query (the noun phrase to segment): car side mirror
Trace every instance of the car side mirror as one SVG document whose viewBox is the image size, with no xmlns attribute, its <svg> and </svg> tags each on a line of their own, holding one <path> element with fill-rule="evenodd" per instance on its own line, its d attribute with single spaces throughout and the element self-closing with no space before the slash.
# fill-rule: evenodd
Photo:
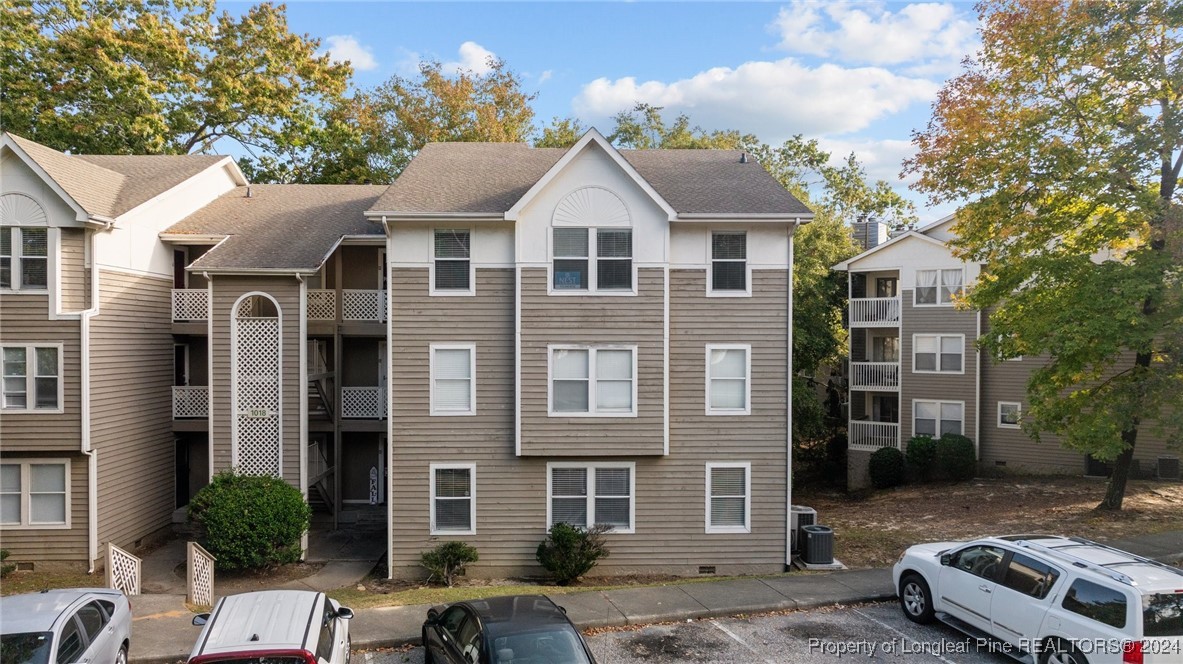
<svg viewBox="0 0 1183 664">
<path fill-rule="evenodd" d="M 192 620 L 192 625 L 197 626 L 204 626 L 208 622 L 210 615 L 209 613 L 203 613 L 195 616 Z"/>
<path fill-rule="evenodd" d="M 342 607 L 337 610 L 336 615 L 337 617 L 342 619 L 349 620 L 354 617 L 354 612 L 350 609 L 346 607 Z"/>
<path fill-rule="evenodd" d="M 425 623 L 429 625 L 433 625 L 437 622 L 439 617 L 439 613 L 434 609 L 429 609 L 427 615 Z"/>
<path fill-rule="evenodd" d="M 558 609 L 565 615 L 567 614 L 567 610 L 562 606 L 557 606 Z"/>
<path fill-rule="evenodd" d="M 952 554 L 948 553 L 945 553 L 940 555 L 940 564 L 943 566 L 949 566 L 952 561 Z"/>
</svg>

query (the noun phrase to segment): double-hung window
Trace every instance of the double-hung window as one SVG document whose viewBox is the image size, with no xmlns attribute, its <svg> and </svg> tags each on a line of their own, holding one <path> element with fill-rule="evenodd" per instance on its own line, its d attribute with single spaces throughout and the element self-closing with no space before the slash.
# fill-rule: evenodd
<svg viewBox="0 0 1183 664">
<path fill-rule="evenodd" d="M 751 349 L 750 345 L 707 345 L 706 350 L 706 382 L 707 386 L 706 415 L 750 415 L 750 397 Z"/>
<path fill-rule="evenodd" d="M 69 461 L 39 460 L 23 460 L 19 462 L 7 462 L 0 464 L 0 525 L 18 527 L 35 527 L 60 528 L 69 527 Z"/>
<path fill-rule="evenodd" d="M 561 521 L 584 529 L 600 524 L 611 527 L 615 533 L 633 533 L 635 463 L 548 463 L 548 528 Z"/>
<path fill-rule="evenodd" d="M 707 463 L 706 468 L 706 533 L 747 533 L 751 531 L 750 526 L 750 463 Z"/>
<path fill-rule="evenodd" d="M 913 336 L 913 371 L 919 373 L 963 373 L 965 335 L 918 335 Z"/>
<path fill-rule="evenodd" d="M 746 252 L 746 233 L 741 231 L 717 231 L 711 233 L 711 269 L 709 294 L 718 294 L 743 295 L 749 293 Z"/>
<path fill-rule="evenodd" d="M 8 227 L 0 227 L 0 289 L 23 290 L 46 290 L 48 281 L 48 232 L 46 228 Z"/>
<path fill-rule="evenodd" d="M 933 401 L 915 400 L 913 404 L 913 435 L 925 435 L 936 438 L 946 434 L 953 434 L 964 435 L 964 402 L 944 401 Z"/>
<path fill-rule="evenodd" d="M 59 411 L 62 403 L 61 358 L 61 346 L 14 345 L 0 347 L 0 368 L 3 378 L 0 388 L 0 406 L 3 410 L 32 411 L 38 410 Z"/>
<path fill-rule="evenodd" d="M 554 228 L 552 238 L 552 291 L 613 292 L 633 292 L 633 252 L 632 229 Z"/>
<path fill-rule="evenodd" d="M 429 465 L 430 477 L 430 530 L 432 535 L 459 535 L 476 533 L 475 490 L 475 463 L 453 464 L 434 463 Z"/>
<path fill-rule="evenodd" d="M 475 344 L 430 344 L 430 370 L 431 378 L 430 415 L 476 415 L 475 370 Z"/>
<path fill-rule="evenodd" d="M 434 234 L 433 273 L 432 294 L 468 295 L 473 293 L 471 251 L 471 235 L 469 230 L 457 229 L 435 229 Z"/>
<path fill-rule="evenodd" d="M 998 428 L 1004 428 L 1017 429 L 1021 427 L 1022 404 L 1018 402 L 1000 402 L 998 404 Z"/>
<path fill-rule="evenodd" d="M 550 350 L 550 415 L 557 416 L 599 415 L 604 416 L 631 416 L 636 414 L 636 348 L 551 346 Z"/>
<path fill-rule="evenodd" d="M 963 283 L 964 273 L 962 269 L 916 270 L 916 283 L 914 293 L 914 305 L 921 306 L 952 305 L 955 296 L 960 296 L 963 290 Z"/>
</svg>

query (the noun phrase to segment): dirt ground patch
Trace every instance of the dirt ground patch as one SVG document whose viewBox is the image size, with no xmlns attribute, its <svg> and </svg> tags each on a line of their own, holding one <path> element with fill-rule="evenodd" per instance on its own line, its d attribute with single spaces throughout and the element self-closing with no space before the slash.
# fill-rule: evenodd
<svg viewBox="0 0 1183 664">
<path fill-rule="evenodd" d="M 988 535 L 1023 533 L 1042 533 L 1081 536 L 1103 541 L 1171 530 L 1183 530 L 1183 484 L 1177 482 L 1129 481 L 1123 511 L 1116 513 L 1099 512 L 1094 509 L 1103 497 L 1106 481 L 1088 478 L 1025 476 L 996 479 L 980 479 L 958 484 L 928 484 L 900 487 L 859 498 L 836 491 L 802 488 L 794 492 L 794 502 L 817 509 L 819 522 L 835 530 L 835 556 L 850 567 L 878 567 L 892 565 L 906 546 L 922 542 L 971 539 Z"/>
</svg>

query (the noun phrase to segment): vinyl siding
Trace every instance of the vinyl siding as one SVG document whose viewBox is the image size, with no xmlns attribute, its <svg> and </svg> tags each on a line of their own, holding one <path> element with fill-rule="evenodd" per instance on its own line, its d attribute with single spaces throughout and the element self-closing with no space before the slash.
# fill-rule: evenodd
<svg viewBox="0 0 1183 664">
<path fill-rule="evenodd" d="M 552 296 L 547 294 L 547 270 L 540 268 L 523 268 L 521 280 L 521 452 L 523 456 L 582 456 L 659 455 L 664 452 L 664 357 L 663 353 L 664 269 L 642 268 L 637 270 L 638 292 L 637 296 Z M 637 347 L 636 417 L 548 417 L 548 348 L 549 344 L 606 345 L 633 345 Z"/>
<path fill-rule="evenodd" d="M 256 291 L 267 293 L 277 301 L 281 315 L 282 382 L 281 386 L 283 479 L 299 488 L 300 470 L 300 402 L 306 390 L 305 382 L 300 375 L 299 350 L 303 341 L 299 336 L 299 284 L 293 277 L 258 277 L 214 276 L 213 281 L 213 333 L 209 342 L 213 368 L 210 384 L 213 396 L 211 439 L 214 456 L 214 474 L 232 467 L 231 433 L 232 429 L 231 394 L 232 369 L 231 364 L 231 322 L 233 305 L 243 294 Z"/>
<path fill-rule="evenodd" d="M 913 436 L 913 400 L 963 401 L 964 405 L 963 434 L 974 440 L 977 414 L 976 363 L 977 312 L 937 306 L 913 307 L 913 290 L 902 290 L 901 313 L 901 401 L 900 406 L 901 444 L 905 446 L 907 441 Z M 917 334 L 960 334 L 965 336 L 962 374 L 913 373 L 913 336 Z"/>
<path fill-rule="evenodd" d="M 169 525 L 175 501 L 174 482 L 175 445 L 171 427 L 171 387 L 173 383 L 173 338 L 171 334 L 171 280 L 104 270 L 100 272 L 100 314 L 93 319 L 91 331 L 91 387 L 92 443 L 98 457 L 99 541 L 129 548 L 139 539 Z"/>
<path fill-rule="evenodd" d="M 61 307 L 64 312 L 76 312 L 88 308 L 90 296 L 90 270 L 86 263 L 86 252 L 87 230 L 72 228 L 60 228 L 60 249 L 58 271 L 60 276 L 59 285 L 61 292 Z"/>
<path fill-rule="evenodd" d="M 81 448 L 80 404 L 81 388 L 80 322 L 76 320 L 49 320 L 49 297 L 46 293 L 30 294 L 6 293 L 0 296 L 0 344 L 62 344 L 63 412 L 19 412 L 0 410 L 0 435 L 5 451 L 78 452 Z"/>
<path fill-rule="evenodd" d="M 6 527 L 0 528 L 0 538 L 4 549 L 11 553 L 7 563 L 30 562 L 37 566 L 44 563 L 81 565 L 86 561 L 87 555 L 88 512 L 87 508 L 88 492 L 87 474 L 88 470 L 87 458 L 79 454 L 57 454 L 13 453 L 6 442 L 2 460 L 17 462 L 30 458 L 45 459 L 70 459 L 70 528 L 22 528 Z"/>
</svg>

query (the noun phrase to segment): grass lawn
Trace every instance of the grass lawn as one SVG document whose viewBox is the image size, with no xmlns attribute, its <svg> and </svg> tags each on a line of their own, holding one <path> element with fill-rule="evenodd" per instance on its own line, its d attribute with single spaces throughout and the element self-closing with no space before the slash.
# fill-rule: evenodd
<svg viewBox="0 0 1183 664">
<path fill-rule="evenodd" d="M 10 595 L 37 592 L 46 589 L 86 587 L 106 587 L 106 579 L 104 575 L 100 574 L 89 575 L 84 572 L 54 571 L 14 571 L 0 580 L 0 595 Z"/>
</svg>

